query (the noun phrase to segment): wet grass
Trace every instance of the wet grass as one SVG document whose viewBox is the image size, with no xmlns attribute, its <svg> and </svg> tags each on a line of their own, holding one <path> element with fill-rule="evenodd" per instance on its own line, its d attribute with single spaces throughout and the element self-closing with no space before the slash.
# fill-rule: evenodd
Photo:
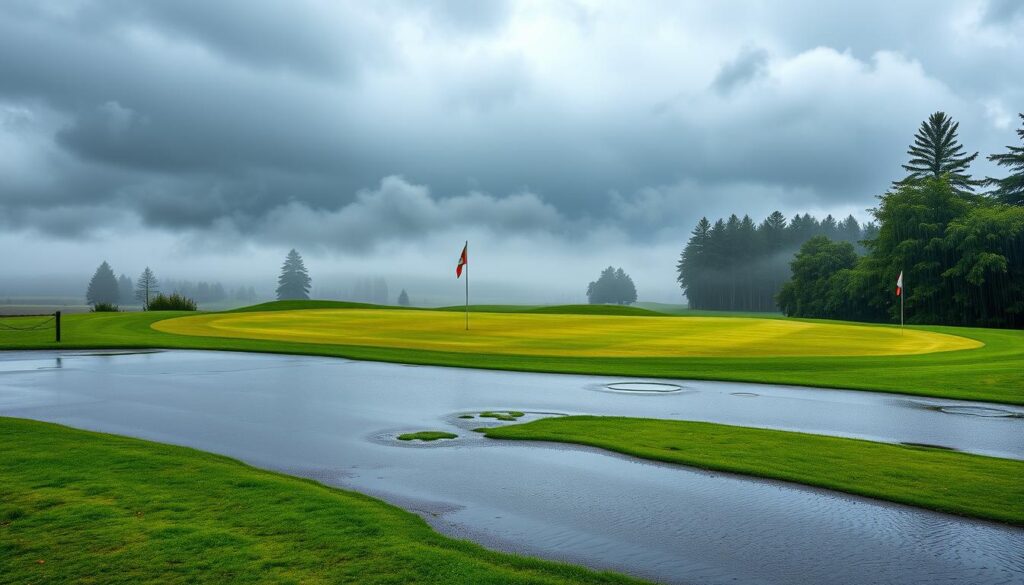
<svg viewBox="0 0 1024 585">
<path fill-rule="evenodd" d="M 458 435 L 453 433 L 442 431 L 420 431 L 418 432 L 402 434 L 397 436 L 397 440 L 408 441 L 418 440 L 423 441 L 432 441 L 444 439 L 453 439 L 458 437 Z"/>
<path fill-rule="evenodd" d="M 946 327 L 921 327 L 907 328 L 967 337 L 985 343 L 983 347 L 968 350 L 904 356 L 821 357 L 794 356 L 782 357 L 585 357 L 557 355 L 557 345 L 551 348 L 552 355 L 512 355 L 381 347 L 353 344 L 320 343 L 168 334 L 153 329 L 150 325 L 162 320 L 193 313 L 155 312 L 147 313 L 100 313 L 64 316 L 64 343 L 54 344 L 51 330 L 29 333 L 0 331 L 0 349 L 114 348 L 125 349 L 154 348 L 231 350 L 328 356 L 429 365 L 580 374 L 676 378 L 784 384 L 896 392 L 945 398 L 1024 404 L 1024 331 Z M 337 302 L 297 301 L 256 306 L 262 310 L 294 310 L 301 307 L 340 308 Z M 886 326 L 864 326 L 890 329 Z"/>
<path fill-rule="evenodd" d="M 447 538 L 435 532 L 419 517 L 367 496 L 253 468 L 232 459 L 190 449 L 77 430 L 45 423 L 0 417 L 0 583 L 182 584 L 187 583 L 341 583 L 380 584 L 415 583 L 515 584 L 636 583 L 626 577 L 490 551 L 469 542 Z"/>
<path fill-rule="evenodd" d="M 524 416 L 524 412 L 514 411 L 485 411 L 477 415 L 481 418 L 492 418 L 501 421 L 515 421 L 519 418 Z"/>
<path fill-rule="evenodd" d="M 483 429 L 486 438 L 561 442 L 591 446 L 646 459 L 799 483 L 966 516 L 1024 525 L 1024 462 L 962 453 L 929 447 L 896 445 L 861 440 L 696 422 L 615 417 L 569 416 Z"/>
</svg>

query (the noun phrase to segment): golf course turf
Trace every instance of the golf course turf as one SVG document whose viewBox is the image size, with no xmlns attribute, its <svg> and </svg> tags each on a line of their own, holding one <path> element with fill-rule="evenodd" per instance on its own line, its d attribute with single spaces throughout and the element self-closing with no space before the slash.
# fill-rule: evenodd
<svg viewBox="0 0 1024 585">
<path fill-rule="evenodd" d="M 749 357 L 907 355 L 978 348 L 982 345 L 973 339 L 920 330 L 906 330 L 837 323 L 739 317 L 702 317 L 683 319 L 668 316 L 596 315 L 480 312 L 474 315 L 469 332 L 446 311 L 357 309 L 353 308 L 204 314 L 157 322 L 153 327 L 161 332 L 188 335 L 370 346 L 412 350 L 465 352 L 488 355 L 521 355 L 575 357 Z"/>
<path fill-rule="evenodd" d="M 488 428 L 483 433 L 488 438 L 560 442 L 586 445 L 651 460 L 799 483 L 947 512 L 1024 526 L 1024 461 L 1002 459 L 932 448 L 903 446 L 853 439 L 697 422 L 616 417 L 570 416 L 543 419 L 531 422 Z"/>
<path fill-rule="evenodd" d="M 815 355 L 755 356 L 742 351 L 740 357 L 677 356 L 673 357 L 560 355 L 558 346 L 540 337 L 534 341 L 548 353 L 542 355 L 494 354 L 337 343 L 310 343 L 295 341 L 171 334 L 150 327 L 164 319 L 186 316 L 192 319 L 209 315 L 183 312 L 148 312 L 140 313 L 95 313 L 64 316 L 63 343 L 52 342 L 52 331 L 24 332 L 0 331 L 0 349 L 113 348 L 135 349 L 142 348 L 203 349 L 303 354 L 430 365 L 581 374 L 678 378 L 783 384 L 896 392 L 945 398 L 1024 404 L 1024 331 L 932 326 L 918 326 L 906 329 L 966 338 L 984 345 L 970 349 L 911 355 Z M 541 319 L 566 315 L 607 317 L 621 310 L 636 321 L 705 322 L 702 317 L 668 316 L 642 309 L 599 306 L 568 306 L 564 307 L 521 307 L 518 311 Z M 218 315 L 295 310 L 301 308 L 366 310 L 367 305 L 325 301 L 288 301 L 260 305 Z M 462 316 L 448 310 L 414 310 L 402 310 L 401 314 L 430 313 L 451 319 L 449 326 L 468 336 L 462 329 Z M 878 331 L 879 340 L 890 340 L 899 330 L 890 326 L 855 324 L 860 332 Z M 837 322 L 782 319 L 775 317 L 761 321 L 836 326 Z M 492 314 L 516 313 L 515 307 L 480 307 Z M 715 326 L 728 328 L 728 318 L 717 317 Z M 485 314 L 473 313 L 471 325 Z M 376 312 L 386 313 L 398 310 L 381 307 Z M 156 327 L 167 327 L 170 320 Z"/>
<path fill-rule="evenodd" d="M 415 515 L 361 494 L 326 487 L 314 482 L 259 470 L 228 458 L 181 447 L 71 429 L 46 423 L 0 417 L 0 582 L 5 583 L 361 583 L 372 584 L 432 583 L 503 584 L 637 583 L 623 576 L 485 550 L 478 545 L 442 536 Z"/>
</svg>

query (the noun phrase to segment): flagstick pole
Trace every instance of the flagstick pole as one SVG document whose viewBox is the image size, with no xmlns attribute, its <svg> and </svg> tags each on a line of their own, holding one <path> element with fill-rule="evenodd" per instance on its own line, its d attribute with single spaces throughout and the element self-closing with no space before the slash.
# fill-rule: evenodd
<svg viewBox="0 0 1024 585">
<path fill-rule="evenodd" d="M 901 335 L 903 335 L 904 321 L 904 307 L 905 287 L 902 288 L 900 297 L 901 303 Z"/>
<path fill-rule="evenodd" d="M 466 272 L 465 287 L 465 328 L 468 332 L 469 328 L 468 298 L 469 295 L 468 288 L 469 275 L 468 257 L 468 239 L 465 244 L 466 255 L 467 259 L 465 267 Z"/>
</svg>

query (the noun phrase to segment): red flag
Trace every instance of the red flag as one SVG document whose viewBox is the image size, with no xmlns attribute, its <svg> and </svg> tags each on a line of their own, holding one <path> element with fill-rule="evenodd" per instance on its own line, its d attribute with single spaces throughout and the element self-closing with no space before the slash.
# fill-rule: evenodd
<svg viewBox="0 0 1024 585">
<path fill-rule="evenodd" d="M 467 252 L 468 243 L 464 248 L 460 256 L 458 264 L 456 268 L 456 274 L 457 278 L 461 277 L 464 265 L 465 267 L 468 263 Z"/>
<path fill-rule="evenodd" d="M 898 278 L 896 285 L 896 296 L 902 296 L 903 290 L 903 272 L 901 271 Z"/>
</svg>

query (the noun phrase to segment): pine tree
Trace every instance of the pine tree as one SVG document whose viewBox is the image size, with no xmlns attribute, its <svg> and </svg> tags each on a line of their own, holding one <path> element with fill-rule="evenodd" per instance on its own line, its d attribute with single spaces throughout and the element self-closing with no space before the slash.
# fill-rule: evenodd
<svg viewBox="0 0 1024 585">
<path fill-rule="evenodd" d="M 989 155 L 988 159 L 1001 166 L 1005 166 L 1011 168 L 1011 174 L 1003 179 L 988 178 L 985 183 L 996 188 L 991 193 L 1004 203 L 1020 206 L 1024 206 L 1024 146 L 1007 146 L 1007 153 Z M 1016 131 L 1019 137 L 1024 141 L 1024 125 L 1022 128 Z M 1024 122 L 1024 113 L 1020 113 L 1020 117 Z"/>
<path fill-rule="evenodd" d="M 407 293 L 405 289 L 402 289 L 397 299 L 397 304 L 400 306 L 406 307 L 410 306 L 410 301 Z"/>
<path fill-rule="evenodd" d="M 920 127 L 911 146 L 907 152 L 911 157 L 909 163 L 901 166 L 910 174 L 901 181 L 893 182 L 896 187 L 921 181 L 926 178 L 938 178 L 948 173 L 950 183 L 958 193 L 972 193 L 975 187 L 985 182 L 971 179 L 966 170 L 979 154 L 964 155 L 964 147 L 957 141 L 957 133 L 959 125 L 943 112 L 939 111 L 931 115 Z"/>
<path fill-rule="evenodd" d="M 706 217 L 701 217 L 691 234 L 690 238 L 681 254 L 677 266 L 677 281 L 692 308 L 706 306 L 706 293 L 708 289 L 704 271 L 706 266 L 711 224 Z"/>
<path fill-rule="evenodd" d="M 139 301 L 143 303 L 143 308 L 148 308 L 151 295 L 155 295 L 159 288 L 158 282 L 154 274 L 148 266 L 147 266 L 142 273 L 136 283 L 135 298 Z"/>
<path fill-rule="evenodd" d="M 282 268 L 278 281 L 279 285 L 276 290 L 278 300 L 308 300 L 311 280 L 305 267 L 302 258 L 296 250 L 292 249 L 288 254 Z"/>
<path fill-rule="evenodd" d="M 92 305 L 103 303 L 116 304 L 119 299 L 118 283 L 114 273 L 108 263 L 105 260 L 97 269 L 90 281 L 87 289 L 86 298 L 87 302 Z"/>
</svg>

